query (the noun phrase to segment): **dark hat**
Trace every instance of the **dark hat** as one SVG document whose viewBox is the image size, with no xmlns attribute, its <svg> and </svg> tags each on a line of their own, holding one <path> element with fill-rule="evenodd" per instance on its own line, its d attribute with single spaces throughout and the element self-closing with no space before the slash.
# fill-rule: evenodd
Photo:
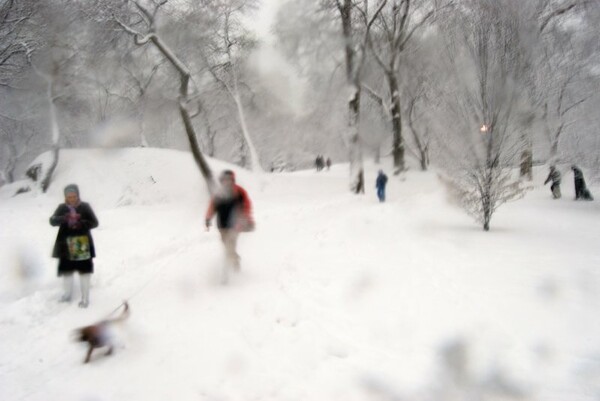
<svg viewBox="0 0 600 401">
<path fill-rule="evenodd" d="M 76 193 L 76 194 L 79 198 L 79 189 L 77 185 L 75 184 L 68 184 L 64 189 L 64 193 L 65 197 L 68 193 Z"/>
</svg>

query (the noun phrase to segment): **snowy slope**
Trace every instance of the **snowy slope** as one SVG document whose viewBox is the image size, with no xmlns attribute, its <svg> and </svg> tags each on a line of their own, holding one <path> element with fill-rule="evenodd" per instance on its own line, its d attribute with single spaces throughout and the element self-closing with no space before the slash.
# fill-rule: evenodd
<svg viewBox="0 0 600 401">
<path fill-rule="evenodd" d="M 248 189 L 255 205 L 257 231 L 241 237 L 242 273 L 225 286 L 219 284 L 223 255 L 217 231 L 203 231 L 203 216 L 207 201 L 204 186 L 188 153 L 153 149 L 132 149 L 116 151 L 66 151 L 56 173 L 56 181 L 48 194 L 27 194 L 13 199 L 0 191 L 0 339 L 0 400 L 442 400 L 600 400 L 600 301 L 599 202 L 573 203 L 570 176 L 565 177 L 562 200 L 551 201 L 549 189 L 538 185 L 525 199 L 501 208 L 492 222 L 492 232 L 485 233 L 459 210 L 449 205 L 434 173 L 409 172 L 401 178 L 391 176 L 387 204 L 378 204 L 373 190 L 360 197 L 347 192 L 347 166 L 334 166 L 331 172 L 302 172 L 255 177 L 239 170 L 239 182 Z M 101 223 L 94 233 L 98 253 L 89 310 L 57 303 L 61 285 L 55 276 L 55 261 L 48 257 L 57 230 L 48 225 L 48 218 L 62 198 L 62 186 L 72 182 L 80 184 L 83 199 L 92 203 Z M 71 329 L 97 321 L 112 311 L 124 299 L 130 299 L 132 317 L 116 330 L 119 346 L 114 356 L 83 366 L 84 347 L 69 340 Z M 374 183 L 377 166 L 367 166 L 367 183 Z M 227 165 L 211 161 L 217 172 Z M 539 183 L 546 171 L 540 170 L 535 182 Z"/>
</svg>

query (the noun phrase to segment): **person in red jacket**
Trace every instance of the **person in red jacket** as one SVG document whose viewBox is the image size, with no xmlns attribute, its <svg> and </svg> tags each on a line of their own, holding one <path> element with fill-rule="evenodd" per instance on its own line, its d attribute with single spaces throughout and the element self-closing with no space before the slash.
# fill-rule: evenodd
<svg viewBox="0 0 600 401">
<path fill-rule="evenodd" d="M 236 249 L 238 236 L 240 232 L 246 232 L 253 231 L 255 226 L 252 214 L 252 207 L 250 199 L 246 191 L 240 186 L 236 184 L 234 171 L 226 170 L 221 173 L 219 179 L 221 186 L 220 192 L 212 196 L 206 215 L 205 224 L 208 231 L 210 228 L 212 219 L 216 213 L 217 224 L 225 249 L 228 265 L 238 272 L 240 269 L 240 258 Z"/>
</svg>

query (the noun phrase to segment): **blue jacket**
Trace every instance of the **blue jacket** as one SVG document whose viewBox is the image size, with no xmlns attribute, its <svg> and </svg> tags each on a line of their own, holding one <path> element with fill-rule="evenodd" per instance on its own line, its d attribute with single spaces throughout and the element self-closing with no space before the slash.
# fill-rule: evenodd
<svg viewBox="0 0 600 401">
<path fill-rule="evenodd" d="M 382 173 L 378 174 L 376 182 L 376 188 L 385 188 L 388 179 L 386 175 Z"/>
</svg>

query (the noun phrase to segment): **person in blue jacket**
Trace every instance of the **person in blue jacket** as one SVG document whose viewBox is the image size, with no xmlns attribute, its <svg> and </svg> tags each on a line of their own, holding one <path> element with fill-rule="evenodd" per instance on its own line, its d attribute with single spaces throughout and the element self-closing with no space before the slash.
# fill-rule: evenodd
<svg viewBox="0 0 600 401">
<path fill-rule="evenodd" d="M 376 182 L 377 195 L 380 202 L 384 202 L 385 200 L 385 190 L 388 178 L 387 177 L 384 173 L 383 170 L 379 170 Z"/>
</svg>

